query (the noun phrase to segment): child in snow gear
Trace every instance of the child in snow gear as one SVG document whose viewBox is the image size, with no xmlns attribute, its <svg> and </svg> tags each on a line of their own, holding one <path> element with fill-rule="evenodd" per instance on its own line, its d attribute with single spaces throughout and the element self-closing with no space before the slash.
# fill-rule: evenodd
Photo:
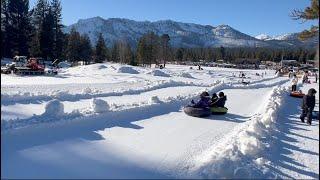
<svg viewBox="0 0 320 180">
<path fill-rule="evenodd" d="M 292 91 L 296 91 L 297 89 L 297 87 L 298 79 L 296 75 L 294 75 L 294 77 L 292 81 L 291 80 L 292 87 Z"/>
<path fill-rule="evenodd" d="M 211 102 L 214 102 L 218 100 L 218 95 L 215 93 L 213 93 L 211 98 Z"/>
<path fill-rule="evenodd" d="M 214 107 L 224 107 L 225 105 L 225 103 L 227 99 L 223 92 L 219 92 L 219 98 L 215 101 L 211 103 L 211 106 Z"/>
<path fill-rule="evenodd" d="M 205 108 L 209 107 L 210 97 L 209 93 L 207 92 L 202 92 L 200 95 L 200 100 L 196 103 L 195 104 L 193 100 L 190 102 L 192 103 L 191 107 L 198 108 Z"/>
<path fill-rule="evenodd" d="M 312 119 L 312 113 L 314 109 L 315 105 L 315 95 L 317 91 L 313 88 L 311 88 L 310 90 L 309 88 L 308 94 L 303 97 L 302 106 L 302 113 L 300 117 L 300 118 L 303 123 L 306 116 L 308 118 L 307 123 L 307 124 L 311 125 Z"/>
</svg>

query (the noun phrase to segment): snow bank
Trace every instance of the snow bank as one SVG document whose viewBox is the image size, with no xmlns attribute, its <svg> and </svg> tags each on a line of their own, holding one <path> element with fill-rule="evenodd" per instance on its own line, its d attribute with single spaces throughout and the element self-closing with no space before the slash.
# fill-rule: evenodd
<svg viewBox="0 0 320 180">
<path fill-rule="evenodd" d="M 152 96 L 149 100 L 149 104 L 155 104 L 163 102 L 159 100 L 161 99 L 158 98 L 158 96 Z"/>
<path fill-rule="evenodd" d="M 239 87 L 237 85 L 229 84 L 224 83 L 220 81 L 214 81 L 210 87 L 204 87 L 204 89 L 198 92 L 182 96 L 180 95 L 172 97 L 163 98 L 161 102 L 157 96 L 152 97 L 146 102 L 127 104 L 120 106 L 115 104 L 110 107 L 107 102 L 99 99 L 93 99 L 91 104 L 91 108 L 84 112 L 73 113 L 73 115 L 69 115 L 65 113 L 61 118 L 50 119 L 49 121 L 59 121 L 63 122 L 65 119 L 69 119 L 73 116 L 76 117 L 81 116 L 85 116 L 90 119 L 89 116 L 95 116 L 97 113 L 106 114 L 102 112 L 109 112 L 109 114 L 117 113 L 119 114 L 124 113 L 128 111 L 135 113 L 139 113 L 141 110 L 150 109 L 157 107 L 157 111 L 161 111 L 165 109 L 169 106 L 173 106 L 176 108 L 180 108 L 186 105 L 193 99 L 199 98 L 199 94 L 204 90 L 208 91 L 211 95 L 214 92 L 218 92 L 224 89 L 233 88 Z M 151 86 L 147 86 L 142 89 L 134 90 L 123 91 L 100 94 L 69 95 L 64 92 L 61 92 L 59 97 L 63 97 L 65 101 L 67 99 L 75 100 L 78 98 L 96 98 L 100 96 L 104 96 L 105 97 L 109 95 L 113 96 L 126 94 L 138 94 L 147 90 L 152 90 L 160 88 L 183 85 L 183 86 L 187 85 L 194 86 L 194 83 L 190 82 L 186 84 L 186 82 L 178 82 L 170 80 L 171 81 L 159 81 Z M 15 120 L 11 121 L 3 128 L 7 130 L 14 128 L 14 129 L 22 127 L 26 125 L 33 124 L 41 123 L 43 121 L 33 118 L 22 120 Z M 257 153 L 252 151 L 258 144 L 255 139 L 251 138 L 246 141 L 243 146 L 238 148 L 244 153 Z M 91 92 L 90 88 L 85 90 L 87 94 Z M 48 117 L 40 117 L 47 122 Z M 56 104 L 53 109 L 59 107 Z M 257 86 L 253 86 L 250 88 L 254 88 Z M 259 126 L 255 126 L 252 128 L 256 128 Z M 241 135 L 245 137 L 245 133 Z M 55 101 L 58 105 L 58 100 Z M 36 98 L 37 102 L 40 100 Z M 25 123 L 19 123 L 23 121 Z M 3 121 L 0 123 L 3 124 Z"/>
<path fill-rule="evenodd" d="M 96 89 L 92 89 L 88 87 L 84 88 L 81 93 L 75 94 L 71 93 L 68 91 L 59 91 L 55 90 L 51 92 L 47 92 L 43 93 L 42 92 L 34 93 L 25 93 L 19 92 L 10 94 L 2 93 L 1 96 L 1 103 L 2 105 L 18 103 L 29 103 L 33 101 L 46 101 L 54 99 L 64 100 L 71 101 L 76 101 L 82 99 L 87 99 L 100 97 L 128 95 L 137 94 L 162 88 L 182 86 L 200 86 L 209 87 L 214 85 L 215 83 L 210 84 L 200 83 L 195 83 L 191 81 L 187 81 L 159 80 L 161 81 L 152 82 L 152 84 L 135 89 L 123 89 L 116 91 L 107 92 L 103 93 Z"/>
<path fill-rule="evenodd" d="M 170 75 L 160 70 L 156 69 L 157 70 L 152 70 L 152 71 L 145 73 L 148 74 L 155 76 L 168 77 L 170 77 Z"/>
<path fill-rule="evenodd" d="M 118 68 L 117 71 L 118 73 L 122 73 L 135 74 L 139 74 L 139 72 L 131 67 L 127 66 L 122 66 Z"/>
<path fill-rule="evenodd" d="M 232 135 L 228 137 L 228 142 L 224 141 L 203 154 L 199 159 L 202 159 L 196 167 L 191 174 L 194 173 L 201 178 L 254 178 L 258 177 L 269 178 L 274 178 L 270 171 L 269 173 L 263 165 L 270 163 L 261 157 L 263 150 L 271 144 L 262 140 L 271 135 L 275 127 L 273 125 L 277 118 L 277 114 L 284 98 L 285 97 L 286 89 L 282 87 L 274 88 L 264 111 L 261 115 L 255 117 L 250 121 L 244 123 L 243 127 L 236 131 Z"/>
<path fill-rule="evenodd" d="M 53 116 L 58 117 L 63 115 L 64 113 L 64 105 L 58 100 L 55 99 L 50 101 L 46 104 L 45 109 L 44 115 L 49 116 Z"/>
<path fill-rule="evenodd" d="M 93 112 L 97 113 L 101 113 L 109 111 L 110 106 L 109 105 L 107 102 L 101 99 L 93 99 L 91 103 L 91 107 L 93 111 Z"/>
<path fill-rule="evenodd" d="M 64 106 L 60 101 L 55 99 L 48 102 L 45 107 L 45 111 L 43 114 L 39 115 L 34 115 L 31 117 L 26 119 L 22 119 L 16 118 L 18 119 L 5 120 L 1 120 L 1 133 L 5 133 L 11 130 L 24 128 L 35 125 L 50 126 L 54 124 L 62 124 L 66 122 L 74 119 L 83 115 L 79 111 L 75 110 L 70 113 L 65 113 L 64 110 Z"/>
<path fill-rule="evenodd" d="M 187 78 L 194 78 L 191 74 L 184 72 L 183 72 L 179 74 L 179 76 Z"/>
</svg>

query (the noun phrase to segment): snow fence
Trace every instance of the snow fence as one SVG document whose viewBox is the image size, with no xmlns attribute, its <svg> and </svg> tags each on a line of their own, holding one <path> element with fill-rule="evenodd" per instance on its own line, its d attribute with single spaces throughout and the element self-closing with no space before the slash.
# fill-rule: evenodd
<svg viewBox="0 0 320 180">
<path fill-rule="evenodd" d="M 252 120 L 245 123 L 243 127 L 233 132 L 231 136 L 228 136 L 227 144 L 225 140 L 219 144 L 203 154 L 199 157 L 197 165 L 191 170 L 190 174 L 199 178 L 207 178 L 211 179 L 222 178 L 232 179 L 237 178 L 274 178 L 272 173 L 263 165 L 265 165 L 270 163 L 262 157 L 262 151 L 270 145 L 262 140 L 265 139 L 272 135 L 274 128 L 274 124 L 277 119 L 277 114 L 286 94 L 287 89 L 279 86 L 274 88 L 266 106 L 266 108 L 262 114 L 255 117 Z"/>
</svg>

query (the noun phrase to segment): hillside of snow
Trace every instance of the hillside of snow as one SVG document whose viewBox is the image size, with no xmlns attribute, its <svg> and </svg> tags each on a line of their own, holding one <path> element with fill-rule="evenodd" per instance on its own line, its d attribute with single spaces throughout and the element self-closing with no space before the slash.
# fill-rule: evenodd
<svg viewBox="0 0 320 180">
<path fill-rule="evenodd" d="M 31 76 L 1 75 L 1 176 L 5 179 L 19 178 L 28 179 L 36 179 L 61 178 L 65 179 L 152 178 L 212 178 L 297 179 L 319 179 L 319 120 L 314 120 L 311 126 L 299 121 L 301 99 L 289 97 L 290 79 L 276 75 L 274 70 L 245 70 L 210 67 L 205 67 L 201 70 L 187 66 L 167 64 L 165 69 L 137 67 L 113 63 L 102 63 L 61 69 L 57 76 Z M 222 115 L 214 115 L 204 118 L 190 117 L 183 112 L 183 108 L 192 100 L 199 101 L 199 94 L 207 90 L 210 94 L 223 91 L 227 97 L 228 114 Z M 310 76 L 311 84 L 302 84 L 300 78 L 298 88 L 306 93 L 309 88 L 314 88 L 319 92 L 319 83 L 314 83 L 314 77 Z M 246 85 L 241 83 L 240 72 L 245 74 L 245 81 L 250 83 Z M 319 109 L 319 94 L 317 92 L 315 109 Z"/>
</svg>

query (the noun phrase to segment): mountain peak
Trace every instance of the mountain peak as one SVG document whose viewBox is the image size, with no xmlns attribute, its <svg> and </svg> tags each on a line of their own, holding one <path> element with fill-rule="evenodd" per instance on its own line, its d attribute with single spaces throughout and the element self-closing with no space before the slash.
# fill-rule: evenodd
<svg viewBox="0 0 320 180">
<path fill-rule="evenodd" d="M 270 36 L 266 34 L 262 34 L 255 36 L 256 39 L 263 40 L 270 40 L 274 39 Z"/>
</svg>

